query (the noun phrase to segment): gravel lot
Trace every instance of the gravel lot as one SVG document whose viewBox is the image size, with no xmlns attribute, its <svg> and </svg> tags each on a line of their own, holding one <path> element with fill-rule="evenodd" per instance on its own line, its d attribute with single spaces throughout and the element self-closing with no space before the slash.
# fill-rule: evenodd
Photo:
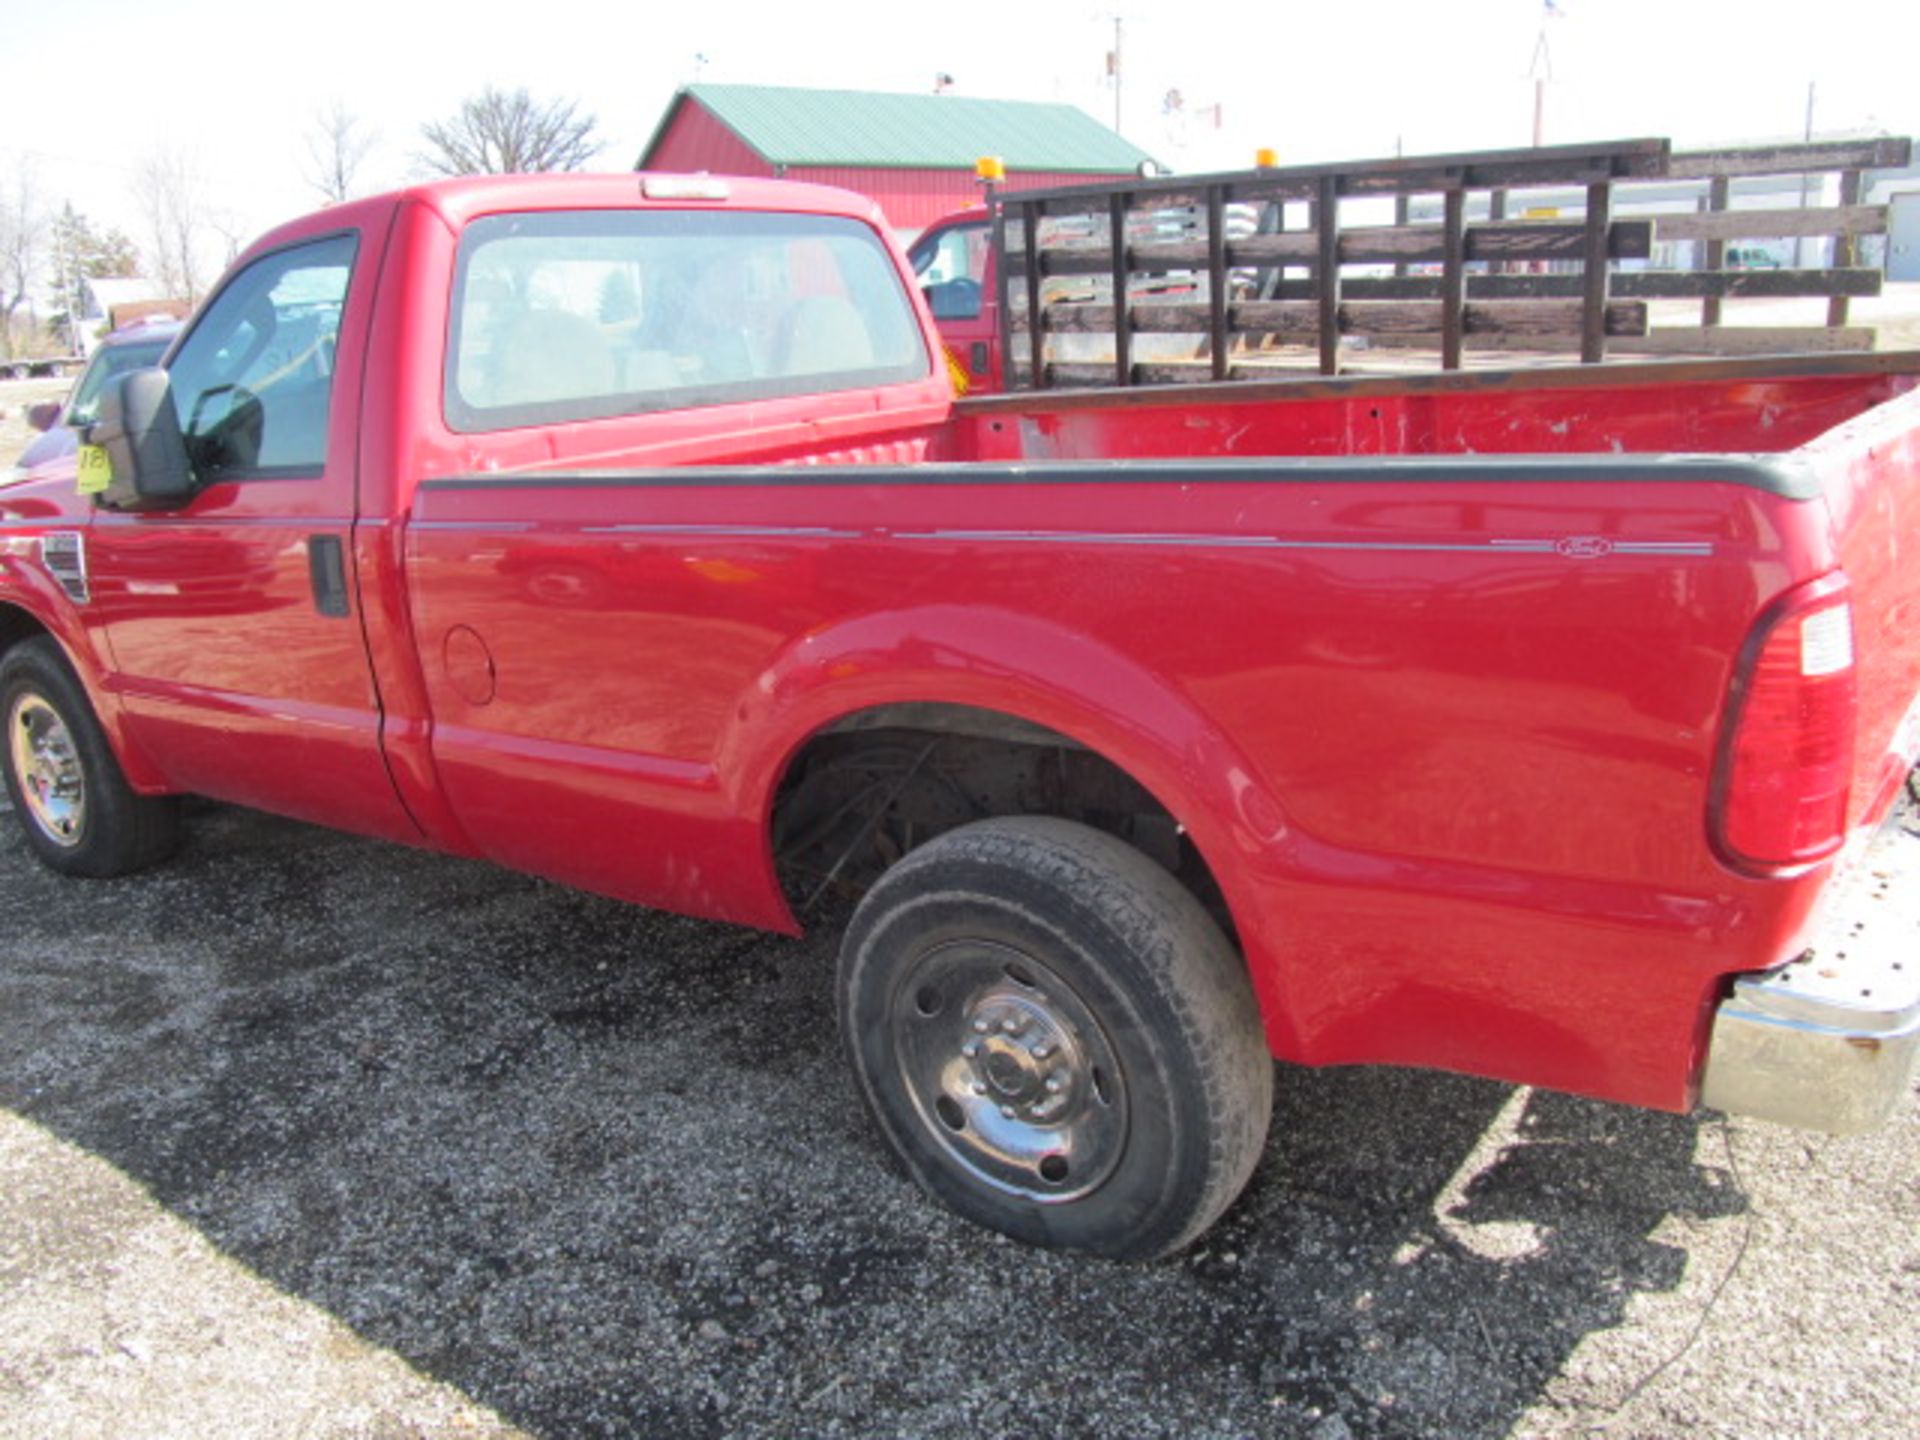
<svg viewBox="0 0 1920 1440">
<path fill-rule="evenodd" d="M 1037 1254 L 948 1218 L 893 1169 L 859 1109 L 833 1033 L 830 937 L 798 943 L 623 907 L 494 870 L 208 805 L 172 866 L 128 882 L 63 882 L 33 864 L 7 824 L 0 847 L 0 1433 L 8 1437 L 802 1435 L 1767 1436 L 1909 1436 L 1920 1401 L 1920 1113 L 1871 1138 L 1829 1140 L 1742 1122 L 1648 1114 L 1468 1079 L 1398 1071 L 1285 1072 L 1272 1144 L 1248 1195 L 1197 1251 L 1155 1267 L 1130 1267 Z"/>
</svg>

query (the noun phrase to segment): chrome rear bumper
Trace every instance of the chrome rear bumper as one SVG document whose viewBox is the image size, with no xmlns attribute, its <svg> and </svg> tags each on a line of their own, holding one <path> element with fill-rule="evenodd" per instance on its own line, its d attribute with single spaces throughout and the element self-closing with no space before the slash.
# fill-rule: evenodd
<svg viewBox="0 0 1920 1440">
<path fill-rule="evenodd" d="M 1920 813 L 1908 798 L 1855 863 L 1813 944 L 1800 958 L 1778 970 L 1739 977 L 1716 1013 L 1701 1089 L 1703 1105 L 1809 1129 L 1848 1135 L 1871 1129 L 1885 1121 L 1908 1092 L 1920 1053 Z"/>
</svg>

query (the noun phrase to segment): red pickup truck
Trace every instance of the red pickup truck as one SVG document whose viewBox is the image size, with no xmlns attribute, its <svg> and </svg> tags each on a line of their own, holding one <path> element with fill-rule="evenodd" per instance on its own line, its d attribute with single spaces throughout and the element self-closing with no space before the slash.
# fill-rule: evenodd
<svg viewBox="0 0 1920 1440">
<path fill-rule="evenodd" d="M 186 792 L 507 865 L 629 900 L 787 933 L 851 910 L 837 985 L 847 1050 L 878 1127 L 917 1180 L 966 1215 L 1035 1243 L 1144 1258 L 1188 1243 L 1233 1199 L 1261 1154 L 1278 1058 L 1441 1067 L 1678 1111 L 1697 1102 L 1840 1130 L 1876 1124 L 1907 1090 L 1920 1035 L 1920 978 L 1895 803 L 1920 748 L 1920 354 L 1011 396 L 956 403 L 914 276 L 870 202 L 824 188 L 703 176 L 462 179 L 335 207 L 275 230 L 242 256 L 157 368 L 110 387 L 72 480 L 0 487 L 0 701 L 6 786 L 31 851 L 69 875 L 116 876 L 165 854 Z"/>
</svg>

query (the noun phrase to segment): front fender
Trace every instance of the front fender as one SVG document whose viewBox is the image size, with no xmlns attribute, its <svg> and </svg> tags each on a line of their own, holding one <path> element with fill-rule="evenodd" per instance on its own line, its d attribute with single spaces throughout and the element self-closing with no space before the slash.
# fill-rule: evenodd
<svg viewBox="0 0 1920 1440">
<path fill-rule="evenodd" d="M 877 612 L 799 637 L 784 648 L 740 700 L 720 746 L 716 767 L 735 814 L 760 817 L 764 883 L 777 895 L 770 841 L 772 809 L 781 781 L 805 741 L 837 721 L 870 708 L 901 703 L 947 703 L 995 711 L 1056 730 L 1104 757 L 1138 781 L 1183 825 L 1218 881 L 1241 938 L 1270 1034 L 1286 1049 L 1275 967 L 1257 902 L 1262 877 L 1274 871 L 1288 826 L 1283 805 L 1245 756 L 1175 685 L 1114 648 L 1047 619 L 988 607 L 932 605 Z"/>
<path fill-rule="evenodd" d="M 37 632 L 48 634 L 60 647 L 84 689 L 131 787 L 143 793 L 160 793 L 168 789 L 163 776 L 126 732 L 121 709 L 106 682 L 109 668 L 95 643 L 95 632 L 88 627 L 75 604 L 49 573 L 41 559 L 41 531 L 37 528 L 30 532 L 0 531 L 0 646 Z"/>
</svg>

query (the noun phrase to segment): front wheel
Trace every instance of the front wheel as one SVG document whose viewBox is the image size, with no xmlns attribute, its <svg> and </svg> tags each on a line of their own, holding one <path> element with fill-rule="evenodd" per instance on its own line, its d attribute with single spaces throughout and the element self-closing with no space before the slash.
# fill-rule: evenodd
<svg viewBox="0 0 1920 1440">
<path fill-rule="evenodd" d="M 1271 1112 L 1273 1072 L 1245 967 L 1216 924 L 1172 876 L 1123 842 L 1082 825 L 1046 817 L 986 821 L 953 830 L 915 851 L 884 875 L 858 908 L 842 947 L 839 988 L 843 1033 L 864 1097 L 889 1142 L 919 1184 L 964 1216 L 1029 1243 L 1132 1260 L 1163 1256 L 1194 1240 L 1238 1196 L 1261 1153 Z"/>
<path fill-rule="evenodd" d="M 52 641 L 37 637 L 18 644 L 0 658 L 0 721 L 6 729 L 0 757 L 6 792 L 20 820 L 29 847 L 45 865 L 64 874 L 100 878 L 124 875 L 157 862 L 173 848 L 178 834 L 175 807 L 171 799 L 140 796 L 127 783 L 82 688 Z"/>
</svg>

